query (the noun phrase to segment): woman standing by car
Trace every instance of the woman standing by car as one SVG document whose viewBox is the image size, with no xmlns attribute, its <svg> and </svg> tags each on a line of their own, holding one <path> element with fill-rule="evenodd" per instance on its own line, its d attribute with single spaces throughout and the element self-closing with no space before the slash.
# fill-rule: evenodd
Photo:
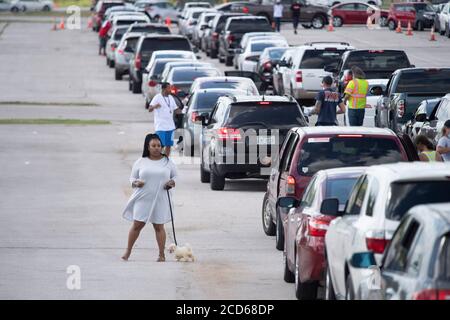
<svg viewBox="0 0 450 320">
<path fill-rule="evenodd" d="M 432 142 L 424 135 L 418 135 L 416 138 L 415 142 L 417 149 L 419 152 L 419 156 L 420 160 L 426 162 L 443 161 L 441 156 L 438 152 L 434 151 L 434 147 Z"/>
<path fill-rule="evenodd" d="M 171 221 L 168 193 L 166 190 L 175 187 L 175 181 L 177 174 L 175 165 L 168 157 L 161 153 L 161 141 L 158 135 L 154 134 L 148 134 L 145 139 L 142 158 L 138 159 L 134 164 L 131 172 L 130 181 L 134 191 L 123 213 L 123 217 L 128 220 L 134 222 L 129 232 L 127 249 L 122 259 L 127 261 L 140 232 L 147 223 L 152 223 L 155 230 L 159 251 L 158 263 L 165 261 L 164 251 L 166 239 L 164 224 Z"/>
</svg>

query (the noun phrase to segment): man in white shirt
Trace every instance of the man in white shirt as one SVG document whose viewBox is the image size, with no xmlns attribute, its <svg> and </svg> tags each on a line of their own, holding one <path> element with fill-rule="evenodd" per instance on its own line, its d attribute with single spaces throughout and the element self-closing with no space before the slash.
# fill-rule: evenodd
<svg viewBox="0 0 450 320">
<path fill-rule="evenodd" d="M 280 32 L 281 20 L 283 13 L 283 5 L 281 4 L 281 0 L 276 0 L 276 3 L 273 8 L 273 15 L 275 23 L 275 27 L 277 32 Z"/>
<path fill-rule="evenodd" d="M 151 112 L 155 111 L 154 118 L 154 122 L 156 134 L 160 137 L 164 151 L 167 156 L 170 156 L 171 147 L 173 146 L 173 137 L 175 128 L 175 124 L 173 118 L 174 112 L 177 114 L 181 113 L 181 111 L 178 107 L 174 99 L 170 93 L 171 85 L 166 82 L 161 84 L 161 93 L 155 95 L 150 104 L 148 109 L 150 113 Z"/>
</svg>

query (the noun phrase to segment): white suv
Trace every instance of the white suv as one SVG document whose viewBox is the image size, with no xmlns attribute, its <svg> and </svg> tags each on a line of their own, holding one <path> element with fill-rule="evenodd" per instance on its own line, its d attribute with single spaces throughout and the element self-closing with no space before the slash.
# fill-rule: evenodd
<svg viewBox="0 0 450 320">
<path fill-rule="evenodd" d="M 313 42 L 297 47 L 296 48 L 292 60 L 286 67 L 282 75 L 282 80 L 283 94 L 289 94 L 298 99 L 314 99 L 318 91 L 322 89 L 321 83 L 324 76 L 333 76 L 330 72 L 324 71 L 324 66 L 337 64 L 344 52 L 355 49 L 347 43 L 339 42 Z"/>
<path fill-rule="evenodd" d="M 436 163 L 412 162 L 373 166 L 369 167 L 354 185 L 342 217 L 334 219 L 330 224 L 325 237 L 325 247 L 327 263 L 326 288 L 326 299 L 351 299 L 359 297 L 359 284 L 372 274 L 369 269 L 357 269 L 350 266 L 350 259 L 354 253 L 370 251 L 374 252 L 377 263 L 381 262 L 382 255 L 401 219 L 411 207 L 420 204 L 450 202 L 450 164 Z"/>
</svg>

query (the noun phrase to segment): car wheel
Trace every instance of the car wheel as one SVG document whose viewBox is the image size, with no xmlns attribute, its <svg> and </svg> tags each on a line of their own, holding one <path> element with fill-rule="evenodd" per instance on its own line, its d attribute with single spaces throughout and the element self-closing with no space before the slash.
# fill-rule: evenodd
<svg viewBox="0 0 450 320">
<path fill-rule="evenodd" d="M 43 9 L 43 11 L 48 12 L 50 11 L 50 7 L 48 6 L 44 6 Z"/>
<path fill-rule="evenodd" d="M 210 49 L 210 58 L 214 59 L 218 57 L 218 53 L 217 50 Z"/>
<path fill-rule="evenodd" d="M 233 64 L 233 57 L 226 57 L 225 60 L 225 65 L 228 66 L 232 66 Z"/>
<path fill-rule="evenodd" d="M 270 210 L 270 205 L 269 200 L 267 194 L 266 194 L 263 201 L 262 214 L 262 219 L 263 229 L 266 235 L 270 236 L 274 236 L 276 233 L 276 226 L 272 220 L 272 216 Z"/>
<path fill-rule="evenodd" d="M 313 18 L 311 23 L 314 29 L 320 29 L 324 28 L 326 22 L 326 18 L 325 17 L 321 15 L 318 15 Z"/>
<path fill-rule="evenodd" d="M 204 170 L 202 161 L 200 164 L 200 179 L 202 183 L 209 183 L 210 181 L 210 173 Z"/>
<path fill-rule="evenodd" d="M 110 60 L 109 62 L 109 66 L 110 68 L 114 68 L 115 64 L 115 61 L 114 60 Z"/>
<path fill-rule="evenodd" d="M 396 29 L 395 21 L 393 20 L 389 20 L 388 22 L 388 26 L 389 30 L 393 31 L 394 30 Z"/>
<path fill-rule="evenodd" d="M 276 239 L 276 249 L 280 250 L 280 251 L 284 249 L 284 231 L 283 226 L 280 215 L 278 212 L 276 215 L 276 222 L 277 220 L 276 227 L 276 235 L 275 233 Z"/>
<path fill-rule="evenodd" d="M 334 289 L 332 281 L 329 267 L 327 261 L 326 270 L 325 291 L 325 299 L 328 300 L 336 300 L 335 292 Z"/>
<path fill-rule="evenodd" d="M 295 292 L 297 299 L 302 300 L 316 300 L 317 298 L 318 281 L 305 282 L 301 283 L 299 276 L 299 268 L 298 264 L 297 255 L 296 254 L 295 273 Z"/>
<path fill-rule="evenodd" d="M 136 94 L 141 93 L 141 83 L 139 82 L 135 82 L 133 79 L 132 81 L 132 93 Z"/>
<path fill-rule="evenodd" d="M 122 80 L 122 75 L 116 68 L 115 71 L 115 80 Z"/>
<path fill-rule="evenodd" d="M 309 24 L 302 24 L 302 27 L 306 29 L 311 29 L 312 26 Z"/>
<path fill-rule="evenodd" d="M 220 63 L 224 63 L 225 62 L 225 58 L 222 58 L 219 54 L 218 57 Z"/>
<path fill-rule="evenodd" d="M 225 185 L 225 177 L 217 174 L 213 171 L 215 170 L 210 170 L 210 188 L 213 190 L 223 190 Z"/>
<path fill-rule="evenodd" d="M 387 18 L 385 17 L 380 17 L 379 24 L 381 27 L 385 27 L 387 24 Z"/>
<path fill-rule="evenodd" d="M 333 26 L 336 27 L 341 27 L 343 24 L 343 19 L 341 17 L 337 16 L 336 16 L 334 17 L 333 18 Z"/>
<path fill-rule="evenodd" d="M 445 37 L 450 38 L 450 27 L 447 25 L 445 29 Z"/>
<path fill-rule="evenodd" d="M 128 88 L 130 92 L 132 89 L 132 87 L 131 74 L 128 82 Z"/>
<path fill-rule="evenodd" d="M 283 254 L 284 268 L 284 281 L 288 283 L 294 283 L 295 279 L 295 277 L 294 273 L 289 270 L 288 265 L 287 258 L 285 254 Z"/>
<path fill-rule="evenodd" d="M 348 300 L 355 300 L 355 296 L 354 292 L 353 287 L 351 276 L 350 274 L 349 274 L 346 279 L 346 290 L 345 299 Z"/>
<path fill-rule="evenodd" d="M 12 12 L 16 13 L 19 12 L 19 8 L 17 7 L 12 7 L 11 9 L 11 13 Z"/>
</svg>

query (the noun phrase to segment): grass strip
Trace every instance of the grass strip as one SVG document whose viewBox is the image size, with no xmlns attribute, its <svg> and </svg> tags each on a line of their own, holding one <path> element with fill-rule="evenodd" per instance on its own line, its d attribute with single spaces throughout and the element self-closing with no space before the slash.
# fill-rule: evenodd
<svg viewBox="0 0 450 320">
<path fill-rule="evenodd" d="M 0 119 L 0 125 L 104 125 L 111 124 L 111 121 L 101 120 L 92 120 L 70 119 Z"/>
</svg>

